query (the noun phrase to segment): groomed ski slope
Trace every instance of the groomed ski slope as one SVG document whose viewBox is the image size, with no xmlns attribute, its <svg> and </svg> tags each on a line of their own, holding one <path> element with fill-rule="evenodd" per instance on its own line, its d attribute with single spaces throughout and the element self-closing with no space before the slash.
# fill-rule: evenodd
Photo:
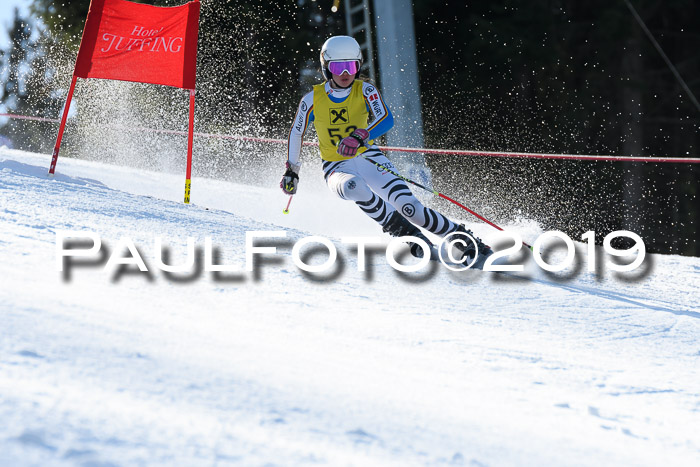
<svg viewBox="0 0 700 467">
<path fill-rule="evenodd" d="M 281 214 L 287 199 L 276 186 L 262 188 L 196 178 L 192 182 L 192 206 L 181 203 L 185 177 L 60 158 L 55 178 L 46 178 L 50 156 L 0 149 L 0 465 L 82 466 L 185 465 L 700 465 L 700 258 L 652 255 L 648 274 L 627 282 L 607 270 L 597 279 L 585 267 L 562 282 L 529 266 L 529 281 L 476 270 L 457 274 L 443 269 L 401 277 L 379 253 L 369 259 L 368 272 L 357 271 L 357 255 L 341 246 L 340 236 L 380 234 L 377 227 L 351 204 L 336 199 L 318 182 L 320 171 L 307 167 L 288 216 Z M 203 272 L 186 280 L 166 276 L 154 266 L 154 236 L 163 237 L 171 248 L 172 263 L 184 262 L 186 239 L 194 236 L 199 247 L 207 236 L 222 250 L 221 263 L 244 266 L 245 231 L 286 230 L 290 240 L 253 272 L 218 278 Z M 56 267 L 56 230 L 95 231 L 109 248 L 130 236 L 151 269 L 150 277 L 135 270 L 116 275 L 98 266 L 72 268 L 68 280 Z M 303 274 L 291 261 L 291 242 L 310 235 L 326 236 L 337 245 L 345 267 L 324 281 Z M 540 233 L 534 225 L 509 226 L 531 242 Z M 472 223 L 476 233 L 488 240 L 490 227 Z"/>
</svg>

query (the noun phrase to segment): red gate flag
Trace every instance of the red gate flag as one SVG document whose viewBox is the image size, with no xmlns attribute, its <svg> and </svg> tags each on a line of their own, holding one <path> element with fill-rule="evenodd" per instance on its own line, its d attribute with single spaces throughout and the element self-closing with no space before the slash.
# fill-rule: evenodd
<svg viewBox="0 0 700 467">
<path fill-rule="evenodd" d="M 82 78 L 97 78 L 157 84 L 190 89 L 195 89 L 197 47 L 200 1 L 196 0 L 177 7 L 160 7 L 121 0 L 92 0 L 87 18 L 73 75 Z"/>
<path fill-rule="evenodd" d="M 157 84 L 189 89 L 190 99 L 185 194 L 184 203 L 190 203 L 190 191 L 194 127 L 196 65 L 200 2 L 195 0 L 178 7 L 159 7 L 120 0 L 92 0 L 90 6 L 72 79 L 62 116 L 49 170 L 50 175 L 54 174 L 69 109 L 78 77 L 107 79 Z"/>
</svg>

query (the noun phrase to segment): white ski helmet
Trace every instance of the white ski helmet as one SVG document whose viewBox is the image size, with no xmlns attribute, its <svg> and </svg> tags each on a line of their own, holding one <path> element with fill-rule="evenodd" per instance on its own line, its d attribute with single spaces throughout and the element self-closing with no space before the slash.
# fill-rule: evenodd
<svg viewBox="0 0 700 467">
<path fill-rule="evenodd" d="M 323 44 L 320 55 L 321 66 L 323 75 L 326 80 L 331 80 L 331 74 L 328 69 L 329 62 L 334 61 L 350 61 L 354 60 L 359 61 L 360 67 L 363 61 L 361 49 L 357 41 L 353 38 L 349 36 L 344 36 L 334 36 L 330 38 Z"/>
</svg>

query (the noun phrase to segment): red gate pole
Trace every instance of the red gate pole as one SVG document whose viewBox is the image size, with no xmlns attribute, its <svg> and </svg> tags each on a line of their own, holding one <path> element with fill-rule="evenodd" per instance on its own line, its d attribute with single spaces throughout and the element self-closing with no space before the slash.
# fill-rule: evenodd
<svg viewBox="0 0 700 467">
<path fill-rule="evenodd" d="M 194 124 L 195 96 L 195 90 L 191 88 L 190 93 L 189 125 L 188 130 L 188 149 L 187 158 L 186 177 L 184 201 L 185 204 L 189 204 L 190 200 L 191 175 L 192 157 L 193 148 Z"/>
<path fill-rule="evenodd" d="M 55 172 L 55 168 L 57 161 L 61 143 L 64 131 L 69 110 L 77 80 L 77 76 L 73 74 L 72 80 L 61 120 L 58 134 L 57 139 L 53 153 L 49 173 L 52 176 Z"/>
</svg>

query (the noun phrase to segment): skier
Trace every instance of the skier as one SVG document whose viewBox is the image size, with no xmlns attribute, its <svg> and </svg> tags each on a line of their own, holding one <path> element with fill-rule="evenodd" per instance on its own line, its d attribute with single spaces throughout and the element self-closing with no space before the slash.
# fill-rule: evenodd
<svg viewBox="0 0 700 467">
<path fill-rule="evenodd" d="M 462 255 L 460 262 L 470 263 L 476 254 L 475 244 L 464 234 L 472 235 L 478 246 L 478 257 L 474 267 L 481 267 L 491 250 L 462 225 L 455 223 L 442 214 L 422 205 L 402 179 L 377 167 L 370 160 L 392 170 L 394 166 L 372 141 L 391 130 L 393 123 L 393 116 L 375 86 L 368 82 L 356 79 L 363 61 L 359 44 L 350 36 L 333 36 L 323 44 L 320 56 L 322 72 L 325 82 L 314 86 L 301 100 L 288 137 L 288 154 L 285 172 L 279 185 L 285 193 L 291 195 L 296 194 L 301 162 L 300 157 L 303 135 L 312 120 L 317 133 L 325 180 L 330 190 L 342 199 L 354 201 L 361 210 L 382 226 L 384 232 L 396 237 L 415 236 L 433 246 L 419 228 L 425 229 L 441 238 L 454 232 L 464 242 L 454 242 Z M 421 258 L 423 251 L 418 243 L 409 243 L 411 254 Z"/>
</svg>

